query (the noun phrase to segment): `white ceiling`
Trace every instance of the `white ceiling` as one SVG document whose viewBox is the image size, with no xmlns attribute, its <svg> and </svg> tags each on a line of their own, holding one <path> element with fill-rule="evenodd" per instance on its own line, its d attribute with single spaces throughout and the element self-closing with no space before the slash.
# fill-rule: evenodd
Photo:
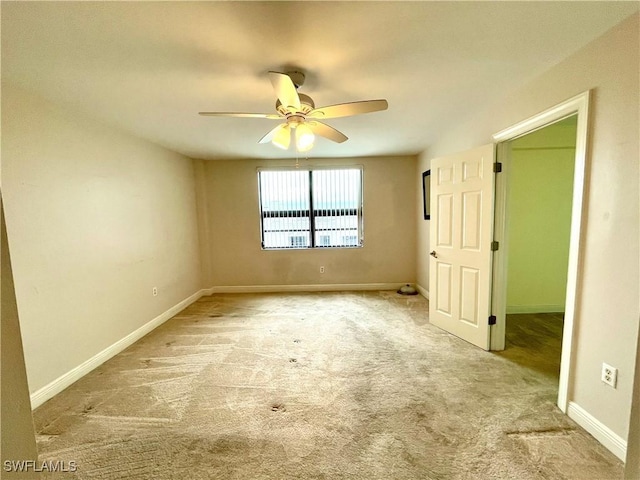
<svg viewBox="0 0 640 480">
<path fill-rule="evenodd" d="M 313 97 L 317 106 L 385 97 L 389 102 L 388 111 L 326 121 L 350 137 L 343 145 L 320 138 L 308 156 L 320 157 L 413 154 L 426 150 L 449 126 L 537 76 L 639 9 L 638 2 L 323 2 L 299 1 L 277 2 L 2 2 L 2 79 L 163 146 L 195 158 L 277 158 L 296 156 L 256 142 L 277 123 L 273 120 L 198 116 L 198 110 L 274 113 L 275 98 L 267 74 L 269 70 L 284 71 L 293 66 L 307 73 L 307 81 L 300 91 Z"/>
</svg>

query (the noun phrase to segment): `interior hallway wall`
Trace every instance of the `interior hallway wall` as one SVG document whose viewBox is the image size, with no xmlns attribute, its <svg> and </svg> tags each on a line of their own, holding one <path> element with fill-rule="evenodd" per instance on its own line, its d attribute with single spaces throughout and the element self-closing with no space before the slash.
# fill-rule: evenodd
<svg viewBox="0 0 640 480">
<path fill-rule="evenodd" d="M 581 264 L 578 281 L 579 291 L 574 344 L 574 359 L 569 400 L 624 441 L 628 435 L 638 327 L 640 270 L 639 205 L 639 91 L 639 32 L 640 16 L 636 13 L 520 90 L 511 93 L 487 110 L 472 112 L 436 144 L 429 148 L 429 158 L 435 158 L 492 142 L 492 135 L 504 129 L 587 90 L 592 90 L 590 133 L 588 149 Z M 618 389 L 612 389 L 599 381 L 602 361 L 619 368 Z M 419 262 L 429 253 L 420 249 Z"/>
<path fill-rule="evenodd" d="M 32 394 L 73 370 L 159 315 L 200 290 L 201 284 L 195 190 L 195 174 L 192 160 L 121 132 L 33 95 L 22 89 L 2 83 L 2 178 L 9 246 L 11 250 L 29 386 Z M 152 287 L 158 287 L 158 296 L 152 296 Z"/>
<path fill-rule="evenodd" d="M 295 166 L 295 160 L 244 160 L 212 161 L 204 162 L 210 262 L 209 287 L 288 286 L 312 286 L 316 288 L 328 288 L 333 285 L 395 284 L 399 287 L 406 282 L 415 283 L 416 273 L 415 261 L 416 255 L 416 190 L 414 181 L 416 158 L 411 156 L 340 159 L 317 159 L 301 160 L 302 165 L 363 165 L 364 243 L 363 248 L 280 250 L 262 250 L 261 242 L 257 168 L 273 166 Z M 325 273 L 320 274 L 320 266 L 325 266 Z"/>
</svg>

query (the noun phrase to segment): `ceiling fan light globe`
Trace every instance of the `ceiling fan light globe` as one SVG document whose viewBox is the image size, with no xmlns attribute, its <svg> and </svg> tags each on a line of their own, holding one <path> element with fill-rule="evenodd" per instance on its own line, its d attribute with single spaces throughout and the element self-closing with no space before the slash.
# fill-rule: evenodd
<svg viewBox="0 0 640 480">
<path fill-rule="evenodd" d="M 306 152 L 312 149 L 314 145 L 313 142 L 307 145 L 303 146 L 297 146 L 297 151 L 300 152 Z"/>
<path fill-rule="evenodd" d="M 291 140 L 291 134 L 290 130 L 287 126 L 283 126 L 275 135 L 272 141 L 273 145 L 286 151 L 289 148 Z"/>
<path fill-rule="evenodd" d="M 315 139 L 315 135 L 307 125 L 303 124 L 299 124 L 295 130 L 296 142 L 296 147 L 298 151 L 303 152 L 310 150 L 313 147 Z"/>
</svg>

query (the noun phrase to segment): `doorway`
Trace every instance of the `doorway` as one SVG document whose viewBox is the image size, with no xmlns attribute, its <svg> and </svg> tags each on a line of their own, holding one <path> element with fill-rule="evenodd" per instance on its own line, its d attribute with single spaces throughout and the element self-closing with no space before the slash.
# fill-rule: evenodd
<svg viewBox="0 0 640 480">
<path fill-rule="evenodd" d="M 513 278 L 517 270 L 523 268 L 535 258 L 525 259 L 520 266 L 512 262 L 510 271 L 510 257 L 509 218 L 509 196 L 510 190 L 509 169 L 513 161 L 514 147 L 522 146 L 535 137 L 525 137 L 537 132 L 536 137 L 543 137 L 547 132 L 541 131 L 553 124 L 564 125 L 568 131 L 573 128 L 575 139 L 575 149 L 571 191 L 568 242 L 568 252 L 563 270 L 567 275 L 563 278 L 556 278 L 555 282 L 565 284 L 564 301 L 548 299 L 563 297 L 556 292 L 545 300 L 537 299 L 538 305 L 521 303 L 519 308 L 548 309 L 554 310 L 564 306 L 564 323 L 562 329 L 561 354 L 557 407 L 567 414 L 571 368 L 571 356 L 577 293 L 578 268 L 580 256 L 580 246 L 587 136 L 587 124 L 589 92 L 586 92 L 496 134 L 494 138 L 497 143 L 497 160 L 504 170 L 496 175 L 494 238 L 500 247 L 494 253 L 492 300 L 492 311 L 496 318 L 491 334 L 491 350 L 504 350 L 506 341 L 507 307 L 516 308 L 517 288 L 512 287 L 509 294 L 509 272 Z M 544 184 L 555 171 L 542 171 L 537 174 L 538 178 L 524 179 L 532 184 Z M 538 248 L 552 248 L 544 242 L 546 232 L 541 232 L 542 245 Z M 519 302 L 527 297 L 521 295 Z M 522 269 L 518 275 L 522 277 Z"/>
<path fill-rule="evenodd" d="M 568 265 L 573 178 L 575 159 L 577 116 L 573 115 L 508 142 L 508 158 L 503 159 L 502 175 L 507 177 L 506 227 L 507 261 L 506 290 L 506 354 L 516 362 L 520 359 L 528 365 L 533 365 L 558 385 Z"/>
</svg>

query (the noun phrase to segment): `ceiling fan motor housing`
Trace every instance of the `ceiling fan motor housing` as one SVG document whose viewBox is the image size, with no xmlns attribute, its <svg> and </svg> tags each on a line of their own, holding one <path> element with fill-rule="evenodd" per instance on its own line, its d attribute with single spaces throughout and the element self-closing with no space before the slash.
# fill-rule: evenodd
<svg viewBox="0 0 640 480">
<path fill-rule="evenodd" d="M 301 107 L 298 112 L 294 112 L 284 107 L 280 101 L 281 100 L 276 100 L 276 109 L 281 115 L 286 116 L 290 115 L 301 114 L 305 115 L 315 109 L 315 104 L 311 97 L 302 93 L 298 93 L 300 100 Z"/>
</svg>

